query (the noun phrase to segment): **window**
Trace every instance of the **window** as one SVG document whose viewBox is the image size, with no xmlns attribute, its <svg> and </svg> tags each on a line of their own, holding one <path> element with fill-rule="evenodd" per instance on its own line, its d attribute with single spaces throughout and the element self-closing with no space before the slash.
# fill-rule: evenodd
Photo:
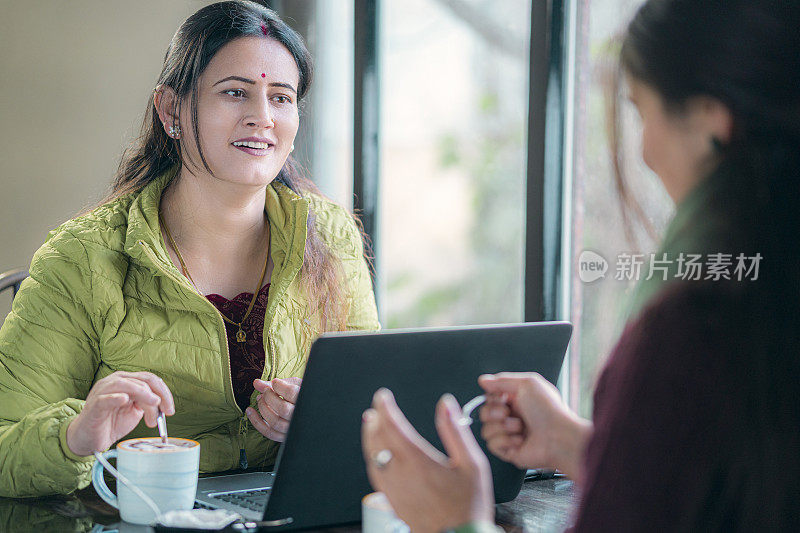
<svg viewBox="0 0 800 533">
<path fill-rule="evenodd" d="M 410 0 L 380 2 L 380 194 L 378 232 L 378 276 L 383 327 L 517 322 L 523 319 L 525 178 L 530 4 L 527 0 L 477 1 Z"/>
<path fill-rule="evenodd" d="M 350 208 L 352 195 L 354 107 L 353 102 L 353 28 L 361 23 L 378 25 L 377 53 L 378 109 L 365 111 L 365 122 L 377 115 L 378 190 L 377 225 L 373 230 L 378 252 L 376 284 L 382 323 L 387 328 L 523 321 L 525 289 L 526 174 L 528 170 L 529 46 L 540 46 L 544 39 L 530 39 L 531 5 L 542 11 L 543 7 L 528 0 L 363 0 L 355 3 L 318 0 L 312 10 L 307 2 L 275 2 L 282 15 L 305 34 L 318 68 L 315 85 L 305 112 L 309 151 L 303 152 L 321 189 Z M 560 193 L 546 190 L 542 201 L 553 202 L 561 195 L 561 266 L 532 254 L 542 272 L 560 283 L 555 294 L 543 294 L 543 301 L 559 303 L 545 317 L 570 320 L 575 327 L 560 385 L 571 406 L 584 416 L 590 416 L 595 381 L 626 319 L 626 303 L 636 282 L 615 280 L 617 259 L 622 252 L 653 252 L 658 241 L 640 226 L 631 226 L 638 245 L 628 242 L 613 177 L 606 134 L 605 79 L 615 49 L 614 40 L 643 0 L 550 0 L 554 30 L 550 69 L 560 63 L 561 72 L 548 72 L 548 113 L 561 105 L 560 116 L 547 117 L 545 181 L 563 179 Z M 657 179 L 641 162 L 637 118 L 631 105 L 622 108 L 625 160 L 633 191 L 658 236 L 672 212 L 672 204 Z M 604 278 L 581 282 L 578 262 L 583 251 L 595 252 L 609 263 Z M 359 21 L 359 6 L 377 5 L 378 18 Z M 548 280 L 541 292 L 555 291 Z M 557 238 L 554 231 L 545 240 Z"/>
<path fill-rule="evenodd" d="M 569 403 L 583 416 L 591 415 L 592 394 L 597 376 L 623 325 L 627 300 L 635 283 L 615 279 L 615 266 L 619 254 L 627 252 L 653 252 L 658 244 L 638 226 L 630 228 L 640 240 L 636 251 L 626 239 L 610 161 L 605 124 L 604 80 L 614 46 L 611 39 L 619 33 L 643 0 L 580 0 L 571 7 L 568 28 L 570 47 L 566 59 L 568 84 L 565 141 L 565 248 L 571 257 L 564 264 L 571 272 L 564 271 L 570 297 L 565 314 L 573 323 L 575 328 L 563 377 L 568 376 Z M 656 231 L 660 233 L 672 211 L 672 204 L 656 176 L 640 162 L 639 133 L 635 111 L 629 103 L 623 107 L 623 151 L 631 188 Z M 594 251 L 608 262 L 608 270 L 603 278 L 588 282 L 581 281 L 577 267 L 581 251 Z"/>
<path fill-rule="evenodd" d="M 314 2 L 282 1 L 271 2 L 282 18 L 304 37 L 313 59 L 314 76 L 311 88 L 301 109 L 301 126 L 295 144 L 294 156 L 307 170 L 311 178 L 324 194 L 348 209 L 352 209 L 353 177 L 353 57 L 354 7 L 352 2 L 342 2 L 338 0 L 318 0 Z"/>
</svg>

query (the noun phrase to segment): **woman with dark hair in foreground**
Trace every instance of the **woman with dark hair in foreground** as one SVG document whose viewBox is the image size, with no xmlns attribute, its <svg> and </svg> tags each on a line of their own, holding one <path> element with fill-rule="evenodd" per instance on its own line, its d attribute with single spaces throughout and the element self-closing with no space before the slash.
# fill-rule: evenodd
<svg viewBox="0 0 800 533">
<path fill-rule="evenodd" d="M 123 437 L 152 436 L 158 410 L 170 416 L 169 434 L 201 442 L 200 470 L 212 472 L 272 464 L 293 412 L 310 345 L 319 333 L 330 330 L 378 329 L 377 313 L 360 232 L 351 214 L 323 196 L 302 174 L 291 155 L 300 120 L 300 105 L 311 84 L 311 58 L 300 36 L 263 5 L 245 0 L 233 0 L 205 6 L 182 24 L 170 43 L 146 115 L 141 137 L 123 158 L 110 195 L 102 205 L 54 230 L 39 251 L 0 331 L 0 496 L 20 497 L 72 492 L 89 484 L 94 451 L 104 451 Z"/>
<path fill-rule="evenodd" d="M 574 480 L 580 493 L 576 530 L 656 530 L 747 531 L 800 529 L 800 243 L 800 19 L 800 4 L 791 0 L 649 0 L 629 25 L 621 51 L 621 64 L 630 98 L 642 117 L 643 159 L 659 176 L 678 209 L 659 251 L 677 265 L 690 254 L 717 255 L 731 264 L 728 278 L 704 271 L 698 280 L 680 278 L 639 287 L 640 310 L 630 318 L 596 386 L 593 421 L 583 420 L 569 410 L 554 387 L 536 374 L 501 374 L 478 379 L 490 399 L 481 411 L 482 434 L 494 454 L 521 467 L 556 467 Z M 437 426 L 449 457 L 437 452 L 414 431 L 398 409 L 389 391 L 381 390 L 364 416 L 363 445 L 372 485 L 386 493 L 396 512 L 417 532 L 492 528 L 493 504 L 489 466 L 467 427 L 459 425 L 460 411 L 453 398 L 443 397 L 436 412 Z M 389 463 L 374 460 L 380 450 L 391 451 Z"/>
</svg>

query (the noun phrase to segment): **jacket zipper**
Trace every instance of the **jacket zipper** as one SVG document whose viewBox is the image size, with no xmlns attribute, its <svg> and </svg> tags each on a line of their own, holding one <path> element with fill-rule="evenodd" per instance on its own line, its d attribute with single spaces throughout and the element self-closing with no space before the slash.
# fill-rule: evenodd
<svg viewBox="0 0 800 533">
<path fill-rule="evenodd" d="M 277 361 L 276 360 L 276 350 L 273 337 L 272 335 L 269 335 L 269 340 L 271 351 L 271 366 L 270 371 L 268 375 L 269 380 L 276 378 L 277 371 L 276 368 Z"/>
<path fill-rule="evenodd" d="M 223 336 L 225 353 L 229 375 L 228 390 L 228 398 L 240 415 L 239 424 L 239 430 L 237 435 L 240 449 L 239 460 L 239 467 L 243 470 L 247 468 L 248 463 L 244 446 L 244 437 L 247 431 L 247 417 L 240 409 L 235 399 L 232 382 L 232 374 L 227 336 L 227 331 Z M 200 295 L 195 288 L 186 283 L 185 281 L 159 266 L 159 261 L 147 247 L 143 241 L 139 241 L 140 246 L 156 267 L 163 273 L 181 285 L 187 288 L 194 294 L 198 295 L 205 303 L 213 308 L 217 318 L 218 333 L 220 325 L 223 331 L 226 331 L 225 326 L 221 315 L 218 309 L 205 298 Z"/>
<path fill-rule="evenodd" d="M 240 470 L 246 470 L 248 467 L 248 461 L 244 444 L 244 437 L 247 431 L 247 424 L 248 420 L 245 416 L 240 419 L 239 430 L 240 447 L 239 466 Z"/>
</svg>

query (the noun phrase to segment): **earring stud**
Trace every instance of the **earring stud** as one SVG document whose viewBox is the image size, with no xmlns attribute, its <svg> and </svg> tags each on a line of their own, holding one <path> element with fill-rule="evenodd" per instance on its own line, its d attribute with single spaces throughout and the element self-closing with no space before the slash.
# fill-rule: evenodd
<svg viewBox="0 0 800 533">
<path fill-rule="evenodd" d="M 169 136 L 173 137 L 174 138 L 179 138 L 181 133 L 180 126 L 176 125 L 174 126 L 169 126 Z"/>
</svg>

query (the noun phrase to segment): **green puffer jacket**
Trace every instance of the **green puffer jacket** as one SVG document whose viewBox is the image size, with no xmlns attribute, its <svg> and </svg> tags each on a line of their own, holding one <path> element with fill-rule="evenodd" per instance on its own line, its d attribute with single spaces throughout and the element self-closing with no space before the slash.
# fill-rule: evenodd
<svg viewBox="0 0 800 533">
<path fill-rule="evenodd" d="M 224 322 L 215 307 L 195 290 L 169 259 L 158 224 L 158 209 L 162 191 L 175 173 L 171 170 L 137 193 L 129 194 L 66 223 L 50 233 L 47 242 L 34 254 L 29 278 L 25 280 L 0 331 L 0 496 L 22 497 L 72 492 L 89 484 L 93 457 L 77 457 L 68 450 L 65 438 L 67 425 L 78 415 L 94 382 L 116 371 L 150 371 L 163 378 L 175 397 L 176 414 L 168 419 L 170 435 L 195 439 L 201 443 L 200 470 L 213 472 L 239 468 L 242 448 L 251 466 L 272 463 L 278 446 L 253 428 L 234 400 Z M 298 276 L 303 260 L 309 207 L 314 211 L 319 235 L 342 261 L 350 306 L 347 329 L 379 329 L 369 272 L 363 256 L 363 244 L 352 218 L 344 209 L 316 195 L 299 196 L 281 184 L 274 183 L 267 188 L 265 207 L 271 227 L 271 253 L 274 264 L 264 326 L 266 361 L 263 379 L 302 377 L 310 345 L 319 333 L 319 315 L 311 312 Z M 125 438 L 156 435 L 142 422 Z"/>
</svg>

